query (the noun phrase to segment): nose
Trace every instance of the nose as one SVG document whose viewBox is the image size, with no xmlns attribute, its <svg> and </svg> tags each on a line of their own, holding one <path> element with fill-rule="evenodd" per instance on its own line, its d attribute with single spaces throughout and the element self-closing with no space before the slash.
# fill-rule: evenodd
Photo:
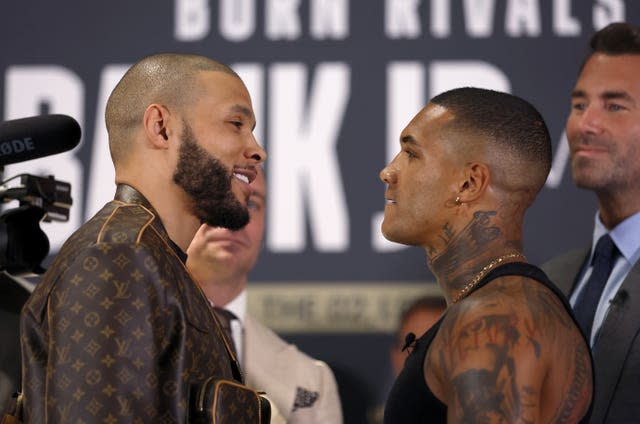
<svg viewBox="0 0 640 424">
<path fill-rule="evenodd" d="M 599 110 L 595 107 L 590 105 L 585 108 L 582 113 L 576 116 L 577 120 L 576 124 L 578 129 L 584 133 L 591 133 L 596 134 L 602 131 L 602 116 Z"/>
<path fill-rule="evenodd" d="M 267 155 L 265 151 L 257 142 L 254 136 L 252 134 L 251 140 L 248 147 L 245 152 L 245 157 L 255 160 L 258 163 L 263 163 L 266 159 Z"/>
<path fill-rule="evenodd" d="M 381 170 L 379 176 L 381 180 L 387 184 L 394 184 L 397 180 L 396 176 L 395 171 L 392 167 L 391 164 L 389 164 Z"/>
</svg>

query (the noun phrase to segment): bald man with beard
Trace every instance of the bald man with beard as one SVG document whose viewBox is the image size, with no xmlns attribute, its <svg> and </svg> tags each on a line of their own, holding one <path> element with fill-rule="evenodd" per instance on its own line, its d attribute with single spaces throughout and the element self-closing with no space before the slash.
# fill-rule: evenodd
<svg viewBox="0 0 640 424">
<path fill-rule="evenodd" d="M 250 185 L 256 175 L 256 166 L 267 157 L 254 138 L 255 119 L 249 94 L 241 79 L 226 65 L 198 55 L 160 54 L 147 57 L 131 67 L 113 91 L 106 106 L 106 121 L 117 186 L 115 198 L 68 239 L 23 309 L 21 319 L 25 422 L 173 423 L 186 421 L 190 385 L 213 375 L 231 379 L 239 374 L 235 358 L 229 352 L 222 332 L 207 301 L 184 266 L 187 246 L 203 222 L 236 230 L 248 223 L 247 201 L 252 191 Z"/>
</svg>

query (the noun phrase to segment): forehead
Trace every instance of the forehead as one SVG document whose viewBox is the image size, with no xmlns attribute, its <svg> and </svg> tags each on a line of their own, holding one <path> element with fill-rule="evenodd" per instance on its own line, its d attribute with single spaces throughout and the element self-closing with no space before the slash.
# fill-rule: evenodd
<svg viewBox="0 0 640 424">
<path fill-rule="evenodd" d="M 437 104 L 429 103 L 414 117 L 403 131 L 401 135 L 401 142 L 407 142 L 425 145 L 434 140 L 434 138 L 441 134 L 442 130 L 455 118 L 452 112 L 446 108 Z"/>
<path fill-rule="evenodd" d="M 197 103 L 206 105 L 207 107 L 214 106 L 225 109 L 233 109 L 236 111 L 253 116 L 253 112 L 250 95 L 246 87 L 240 78 L 232 74 L 220 71 L 203 71 L 197 77 L 200 87 L 196 87 Z"/>
<path fill-rule="evenodd" d="M 586 93 L 596 95 L 604 91 L 628 91 L 640 96 L 640 55 L 618 55 L 614 56 L 598 53 L 594 53 L 587 61 L 580 74 L 575 88 Z"/>
</svg>

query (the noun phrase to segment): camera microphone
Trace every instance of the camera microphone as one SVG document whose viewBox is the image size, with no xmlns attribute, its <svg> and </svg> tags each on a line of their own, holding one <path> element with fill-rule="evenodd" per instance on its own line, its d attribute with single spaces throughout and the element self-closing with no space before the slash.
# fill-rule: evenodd
<svg viewBox="0 0 640 424">
<path fill-rule="evenodd" d="M 403 352 L 408 349 L 412 348 L 416 339 L 416 335 L 412 332 L 410 332 L 406 334 L 405 339 L 405 343 L 401 351 Z"/>
<path fill-rule="evenodd" d="M 6 121 L 0 124 L 0 166 L 16 163 L 64 152 L 72 149 L 79 144 L 81 137 L 81 128 L 77 121 L 70 116 L 59 114 L 51 114 L 24 118 Z"/>
</svg>

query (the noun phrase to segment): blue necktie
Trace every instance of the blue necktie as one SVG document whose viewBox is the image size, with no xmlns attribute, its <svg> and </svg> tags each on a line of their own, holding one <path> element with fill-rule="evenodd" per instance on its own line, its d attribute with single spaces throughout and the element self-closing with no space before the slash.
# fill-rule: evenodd
<svg viewBox="0 0 640 424">
<path fill-rule="evenodd" d="M 591 334 L 593 323 L 595 313 L 602 293 L 610 274 L 617 255 L 617 249 L 609 234 L 602 235 L 596 245 L 592 261 L 593 266 L 591 274 L 578 298 L 574 307 L 575 316 L 580 326 L 587 338 L 587 340 L 591 340 Z"/>
</svg>

